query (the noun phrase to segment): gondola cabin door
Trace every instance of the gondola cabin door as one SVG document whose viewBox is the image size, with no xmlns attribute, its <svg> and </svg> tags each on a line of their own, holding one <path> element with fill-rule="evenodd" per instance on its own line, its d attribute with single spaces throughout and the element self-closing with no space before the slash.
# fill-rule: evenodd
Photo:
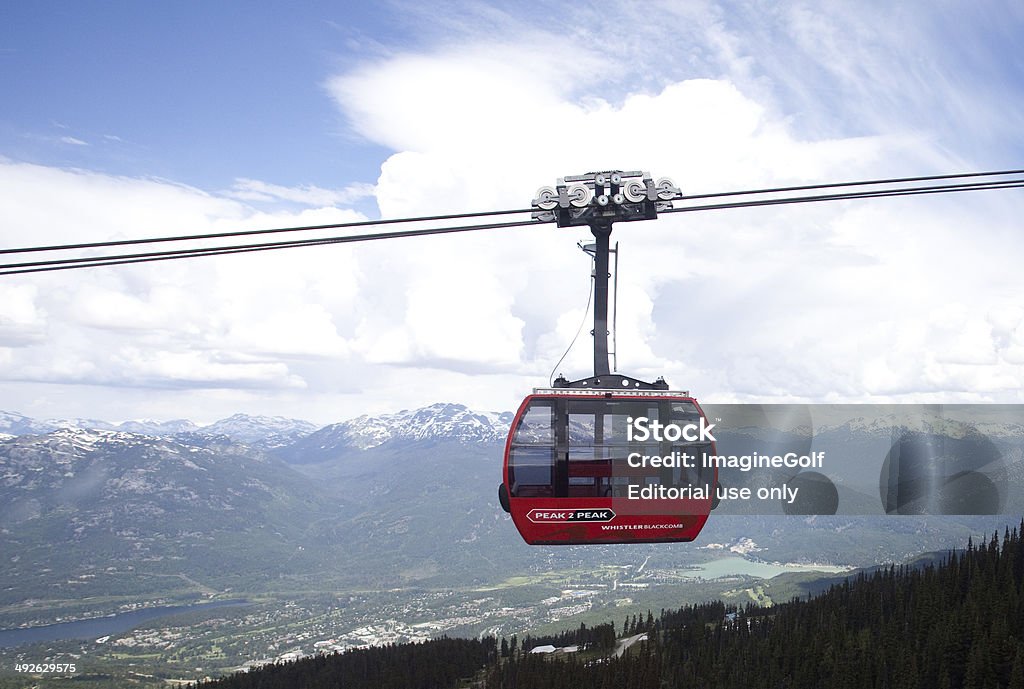
<svg viewBox="0 0 1024 689">
<path fill-rule="evenodd" d="M 523 401 L 515 416 L 505 446 L 503 482 L 499 496 L 525 541 L 530 544 L 574 544 L 691 541 L 699 534 L 712 507 L 717 473 L 704 458 L 715 453 L 713 430 L 696 401 L 686 393 L 666 391 L 612 391 L 553 388 L 536 390 Z"/>
</svg>

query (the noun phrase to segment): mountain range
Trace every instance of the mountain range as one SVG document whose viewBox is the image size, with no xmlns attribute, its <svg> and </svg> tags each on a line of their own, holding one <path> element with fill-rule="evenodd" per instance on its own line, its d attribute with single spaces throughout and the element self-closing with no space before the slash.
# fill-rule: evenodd
<svg viewBox="0 0 1024 689">
<path fill-rule="evenodd" d="M 211 436 L 222 435 L 262 449 L 271 449 L 287 445 L 317 430 L 317 426 L 306 421 L 281 417 L 256 416 L 237 414 L 202 427 L 186 419 L 165 421 L 143 420 L 133 420 L 117 423 L 93 419 L 34 419 L 15 412 L 0 411 L 0 433 L 8 435 L 45 434 L 61 429 L 79 429 L 103 431 L 114 431 L 160 437 L 172 436 L 181 433 L 198 433 Z"/>
<path fill-rule="evenodd" d="M 0 413 L 0 472 L 0 627 L 47 619 L 39 610 L 60 600 L 63 611 L 96 610 L 100 601 L 133 596 L 150 601 L 191 599 L 214 592 L 324 591 L 493 585 L 514 576 L 605 567 L 610 562 L 650 562 L 649 567 L 683 568 L 717 555 L 702 544 L 729 544 L 745 538 L 757 544 L 756 556 L 771 561 L 828 562 L 860 566 L 895 560 L 926 549 L 937 549 L 997 522 L 998 518 L 942 518 L 713 516 L 696 544 L 549 548 L 526 547 L 496 500 L 503 444 L 512 414 L 473 411 L 460 404 L 442 403 L 380 416 L 366 415 L 320 428 L 298 420 L 237 415 L 200 428 L 188 421 L 107 423 L 96 421 L 38 420 L 10 412 Z M 860 428 L 847 428 L 837 442 L 875 450 L 885 445 Z M 1006 444 L 1003 453 L 1019 468 L 1020 445 Z"/>
<path fill-rule="evenodd" d="M 471 443 L 503 442 L 513 417 L 511 412 L 476 412 L 460 404 L 438 403 L 422 408 L 375 416 L 363 415 L 346 421 L 319 427 L 307 421 L 277 416 L 256 416 L 239 413 L 204 426 L 185 419 L 167 421 L 137 420 L 114 423 L 93 419 L 34 419 L 16 412 L 0 411 L 0 434 L 11 436 L 47 434 L 62 429 L 76 429 L 123 432 L 150 436 L 167 437 L 188 433 L 211 436 L 226 436 L 234 441 L 265 450 L 289 447 L 287 456 L 301 463 L 314 462 L 347 450 L 363 451 L 393 440 L 412 441 L 449 441 Z"/>
<path fill-rule="evenodd" d="M 338 457 L 339 453 L 364 451 L 392 441 L 450 441 L 470 444 L 503 442 L 514 416 L 512 412 L 480 412 L 455 403 L 438 403 L 422 408 L 372 416 L 366 415 L 320 427 L 307 421 L 277 416 L 250 415 L 239 413 L 204 426 L 185 419 L 159 421 L 142 419 L 115 423 L 93 419 L 35 419 L 16 412 L 0 411 L 0 436 L 44 435 L 60 429 L 81 429 L 124 432 L 165 438 L 183 433 L 225 437 L 264 450 L 280 450 L 280 456 L 294 463 L 311 463 Z M 810 405 L 759 405 L 713 404 L 704 406 L 708 417 L 718 417 L 718 428 L 762 441 L 784 436 L 790 440 L 815 436 L 842 435 L 889 439 L 896 429 L 908 429 L 962 439 L 967 432 L 980 433 L 995 439 L 1024 440 L 1024 410 L 991 405 L 998 412 L 978 414 L 978 422 L 966 423 L 948 418 L 941 409 L 911 414 L 896 406 L 862 405 L 865 415 L 852 416 L 835 423 L 811 423 Z M 844 405 L 832 405 L 830 409 L 842 409 Z M 848 405 L 853 411 L 859 405 Z M 785 430 L 779 431 L 780 420 Z"/>
<path fill-rule="evenodd" d="M 376 416 L 363 415 L 347 421 L 326 426 L 308 434 L 279 454 L 284 458 L 295 463 L 312 463 L 336 458 L 342 454 L 367 450 L 393 442 L 452 442 L 468 444 L 487 444 L 504 442 L 513 418 L 512 412 L 475 412 L 460 404 L 440 403 L 423 408 Z"/>
<path fill-rule="evenodd" d="M 366 416 L 319 429 L 305 421 L 238 415 L 201 427 L 186 421 L 109 423 L 92 420 L 39 420 L 5 411 L 0 418 L 0 561 L 0 621 L 42 621 L 31 601 L 84 601 L 129 594 L 153 600 L 175 599 L 227 590 L 252 592 L 276 590 L 284 579 L 294 589 L 379 585 L 444 578 L 446 566 L 458 565 L 468 581 L 500 577 L 503 567 L 478 556 L 499 537 L 504 548 L 518 537 L 492 499 L 500 476 L 500 442 L 507 431 L 509 415 L 474 413 L 462 405 L 440 404 L 381 417 Z M 440 545 L 452 539 L 477 544 L 449 555 Z"/>
</svg>

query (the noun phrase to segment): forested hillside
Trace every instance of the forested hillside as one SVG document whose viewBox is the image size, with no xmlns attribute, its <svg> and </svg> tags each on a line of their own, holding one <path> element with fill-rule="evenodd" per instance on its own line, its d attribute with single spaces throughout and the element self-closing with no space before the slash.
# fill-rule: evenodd
<svg viewBox="0 0 1024 689">
<path fill-rule="evenodd" d="M 354 650 L 342 654 L 309 658 L 295 662 L 267 666 L 258 671 L 237 674 L 217 681 L 198 684 L 204 689 L 269 689 L 289 687 L 308 689 L 333 689 L 337 687 L 348 689 L 433 689 L 456 686 L 461 678 L 472 678 L 487 664 L 493 664 L 497 658 L 495 639 L 474 640 L 441 638 L 418 644 L 405 644 Z"/>
<path fill-rule="evenodd" d="M 638 688 L 671 687 L 747 688 L 752 687 L 828 687 L 837 689 L 962 687 L 966 689 L 997 687 L 1024 689 L 1024 614 L 1022 582 L 1024 554 L 1020 531 L 1016 529 L 979 546 L 969 543 L 966 550 L 951 554 L 946 564 L 918 569 L 891 568 L 860 576 L 809 601 L 795 601 L 765 610 L 749 608 L 733 618 L 720 604 L 690 607 L 662 615 L 640 652 L 596 664 L 579 664 L 570 659 L 548 659 L 526 655 L 489 669 L 486 686 L 495 689 L 564 687 L 573 686 Z"/>
</svg>

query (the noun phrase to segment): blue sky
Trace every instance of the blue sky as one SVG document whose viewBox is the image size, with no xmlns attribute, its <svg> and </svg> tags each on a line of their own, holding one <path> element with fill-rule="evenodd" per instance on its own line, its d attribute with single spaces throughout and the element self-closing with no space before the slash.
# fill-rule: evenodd
<svg viewBox="0 0 1024 689">
<path fill-rule="evenodd" d="M 520 207 L 555 177 L 597 169 L 643 169 L 672 177 L 688 192 L 1024 166 L 1023 9 L 1015 3 L 534 3 L 374 4 L 110 3 L 7 3 L 0 29 L 0 246 Z M 548 230 L 424 240 L 5 279 L 0 282 L 0 407 L 38 416 L 179 417 L 211 421 L 237 411 L 303 417 L 320 422 L 450 400 L 488 409 L 509 409 L 531 386 L 543 384 L 584 314 L 587 267 L 571 235 Z M 715 401 L 1020 401 L 1024 378 L 1024 277 L 1019 276 L 1021 193 L 1017 191 L 688 216 L 616 231 L 623 248 L 619 360 L 629 373 L 668 380 Z M 570 376 L 587 373 L 586 341 L 563 365 Z"/>
<path fill-rule="evenodd" d="M 368 25 L 389 33 L 387 18 L 363 16 L 356 6 L 342 10 L 331 3 L 308 3 L 295 7 L 242 3 L 59 3 L 9 3 L 2 32 L 3 87 L 9 97 L 3 113 L 3 146 L 8 156 L 56 165 L 84 166 L 119 174 L 158 176 L 209 189 L 228 187 L 237 177 L 255 177 L 289 185 L 313 184 L 342 186 L 352 180 L 374 181 L 383 152 L 373 144 L 348 135 L 343 117 L 325 96 L 322 81 L 360 57 L 350 46 Z"/>
</svg>

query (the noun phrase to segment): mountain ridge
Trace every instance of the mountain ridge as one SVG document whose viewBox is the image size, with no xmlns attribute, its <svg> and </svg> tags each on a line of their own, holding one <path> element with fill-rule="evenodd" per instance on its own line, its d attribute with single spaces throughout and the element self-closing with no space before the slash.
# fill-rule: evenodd
<svg viewBox="0 0 1024 689">
<path fill-rule="evenodd" d="M 253 415 L 238 413 L 206 425 L 199 425 L 187 419 L 178 419 L 166 421 L 134 420 L 117 423 L 85 418 L 37 419 L 16 412 L 0 411 L 0 441 L 5 436 L 42 435 L 64 429 L 76 429 L 122 432 L 158 437 L 172 437 L 183 432 L 214 436 L 221 435 L 262 450 L 278 450 L 308 438 L 301 450 L 322 450 L 330 445 L 358 451 L 369 449 L 397 439 L 412 441 L 437 440 L 453 440 L 470 443 L 503 441 L 513 417 L 512 412 L 479 412 L 457 403 L 439 402 L 428 406 L 372 416 L 367 414 L 319 427 L 308 421 L 280 416 Z"/>
<path fill-rule="evenodd" d="M 461 404 L 440 402 L 422 408 L 375 416 L 364 415 L 319 429 L 277 454 L 283 459 L 292 463 L 306 464 L 332 460 L 343 455 L 372 449 L 396 442 L 452 441 L 467 444 L 490 444 L 504 442 L 513 417 L 512 412 L 476 412 Z"/>
</svg>

